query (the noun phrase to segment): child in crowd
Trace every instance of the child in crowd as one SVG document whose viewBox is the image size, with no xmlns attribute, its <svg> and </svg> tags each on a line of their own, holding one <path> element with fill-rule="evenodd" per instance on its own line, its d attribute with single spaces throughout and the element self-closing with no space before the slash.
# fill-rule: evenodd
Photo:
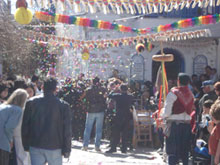
<svg viewBox="0 0 220 165">
<path fill-rule="evenodd" d="M 210 121 L 209 124 L 208 131 L 210 132 L 209 145 L 209 152 L 212 157 L 211 165 L 217 165 L 219 164 L 220 156 L 220 102 L 218 101 L 213 104 L 210 111 L 210 115 L 212 119 L 211 123 Z"/>
</svg>

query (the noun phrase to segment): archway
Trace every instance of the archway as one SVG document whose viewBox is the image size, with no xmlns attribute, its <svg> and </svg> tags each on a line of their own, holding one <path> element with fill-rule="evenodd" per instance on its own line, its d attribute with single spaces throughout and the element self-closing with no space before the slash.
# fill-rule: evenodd
<svg viewBox="0 0 220 165">
<path fill-rule="evenodd" d="M 185 63 L 182 55 L 178 50 L 169 48 L 164 48 L 164 53 L 167 54 L 173 54 L 174 56 L 174 61 L 170 62 L 166 62 L 165 64 L 167 75 L 167 79 L 170 80 L 174 80 L 176 79 L 179 72 L 184 72 L 185 70 Z M 155 83 L 157 75 L 157 72 L 161 64 L 162 63 L 158 62 L 152 61 L 152 82 Z M 157 54 L 161 54 L 160 50 Z"/>
</svg>

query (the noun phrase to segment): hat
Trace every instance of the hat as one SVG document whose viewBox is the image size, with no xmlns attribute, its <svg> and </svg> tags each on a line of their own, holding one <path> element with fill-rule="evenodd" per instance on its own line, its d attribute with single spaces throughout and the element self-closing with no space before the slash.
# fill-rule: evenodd
<svg viewBox="0 0 220 165">
<path fill-rule="evenodd" d="M 202 84 L 201 88 L 202 88 L 209 85 L 213 85 L 214 84 L 212 80 L 205 80 L 207 81 L 203 81 Z"/>
</svg>

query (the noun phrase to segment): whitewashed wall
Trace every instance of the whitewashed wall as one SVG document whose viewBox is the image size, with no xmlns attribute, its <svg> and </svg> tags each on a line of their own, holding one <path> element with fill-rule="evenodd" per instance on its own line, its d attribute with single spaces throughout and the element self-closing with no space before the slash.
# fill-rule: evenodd
<svg viewBox="0 0 220 165">
<path fill-rule="evenodd" d="M 176 50 L 181 54 L 184 61 L 185 67 L 185 72 L 192 76 L 193 72 L 193 64 L 194 58 L 198 56 L 198 55 L 202 55 L 206 56 L 208 60 L 207 64 L 214 68 L 215 68 L 219 71 L 219 59 L 218 55 L 219 49 L 214 41 L 210 39 L 210 40 L 207 44 L 207 40 L 204 44 L 203 41 L 189 41 L 188 40 L 186 44 L 178 43 L 177 45 L 173 44 L 164 44 L 164 48 L 170 48 Z M 130 77 L 130 60 L 132 56 L 132 55 L 136 53 L 135 49 L 135 45 L 130 47 L 126 46 L 126 47 L 113 48 L 104 50 L 100 50 L 92 53 L 100 55 L 104 53 L 108 53 L 110 55 L 111 59 L 115 59 L 115 63 L 111 65 L 111 64 L 104 66 L 99 69 L 103 70 L 101 68 L 106 68 L 105 72 L 101 72 L 97 69 L 93 70 L 93 66 L 89 68 L 90 73 L 96 73 L 93 75 L 97 75 L 106 78 L 110 76 L 113 69 L 114 68 L 118 69 L 121 75 L 124 76 Z M 142 54 L 143 58 L 144 56 L 145 68 L 145 80 L 152 80 L 152 56 L 156 54 L 160 51 L 160 48 L 158 44 L 155 44 L 155 48 L 150 52 L 149 53 L 146 49 Z M 204 70 L 201 71 L 204 72 Z"/>
<path fill-rule="evenodd" d="M 102 78 L 106 79 L 111 76 L 112 72 L 114 68 L 118 69 L 120 74 L 124 77 L 130 77 L 130 58 L 136 53 L 135 46 L 127 46 L 116 48 L 102 49 L 98 49 L 90 52 L 90 57 L 89 61 L 83 61 L 81 58 L 81 52 L 66 49 L 64 52 L 64 56 L 61 56 L 61 59 L 65 59 L 59 65 L 59 72 L 64 72 L 68 70 L 69 76 L 76 77 L 78 73 L 82 72 L 86 73 L 87 77 L 91 77 L 98 76 Z M 198 46 L 200 42 L 207 42 L 208 38 L 207 40 L 189 41 L 183 43 L 178 41 L 178 44 L 165 44 L 163 48 L 172 48 L 178 50 L 182 55 L 185 62 L 185 72 L 189 74 L 193 74 L 193 59 L 198 55 L 205 55 L 208 59 L 208 65 L 217 69 L 219 74 L 220 57 L 219 59 L 218 54 L 220 51 L 220 46 L 216 46 L 215 42 L 211 42 L 208 44 L 202 46 Z M 102 30 L 94 30 L 94 28 L 90 28 L 84 29 L 80 27 L 70 27 L 66 26 L 66 27 L 57 28 L 57 34 L 61 36 L 65 36 L 72 37 L 76 39 L 84 39 L 88 40 L 103 39 L 110 39 L 130 36 L 134 36 L 137 34 L 129 33 L 123 33 L 114 31 Z M 154 27 L 165 24 L 172 23 L 179 19 L 153 18 L 144 18 L 142 19 L 130 19 L 126 21 L 120 21 L 116 23 L 121 24 L 126 26 L 130 26 L 134 28 L 139 28 Z M 159 45 L 155 43 L 155 48 L 151 52 L 145 51 L 142 54 L 144 58 L 145 66 L 145 80 L 152 80 L 152 56 L 160 51 Z M 99 13 L 95 14 L 84 15 L 86 17 L 98 20 L 98 19 L 113 22 L 113 20 L 125 17 L 129 17 L 130 15 L 102 15 Z M 81 66 L 75 67 L 76 63 L 74 62 L 79 62 Z M 100 64 L 100 60 L 103 61 L 109 61 L 102 64 Z M 108 58 L 102 57 L 107 55 Z"/>
</svg>

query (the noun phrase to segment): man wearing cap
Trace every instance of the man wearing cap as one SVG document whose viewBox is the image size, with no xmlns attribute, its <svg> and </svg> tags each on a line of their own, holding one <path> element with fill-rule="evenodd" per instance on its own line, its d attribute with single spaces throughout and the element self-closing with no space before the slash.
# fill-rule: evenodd
<svg viewBox="0 0 220 165">
<path fill-rule="evenodd" d="M 204 94 L 202 98 L 201 98 L 199 102 L 200 109 L 200 111 L 202 107 L 204 102 L 206 102 L 204 101 L 211 99 L 209 100 L 215 101 L 217 98 L 217 96 L 214 90 L 214 82 L 211 80 L 207 80 L 202 82 L 202 87 L 201 87 L 203 90 Z"/>
<path fill-rule="evenodd" d="M 190 115 L 193 110 L 194 104 L 194 99 L 193 95 L 191 91 L 188 87 L 189 81 L 190 83 L 190 78 L 187 74 L 183 73 L 179 73 L 178 76 L 177 82 L 178 86 L 171 89 L 171 91 L 169 92 L 165 101 L 164 107 L 164 111 L 162 113 L 162 117 L 166 123 L 166 129 L 164 129 L 164 132 L 166 136 L 166 152 L 168 156 L 168 164 L 171 165 L 176 165 L 178 161 L 178 159 L 182 159 L 183 165 L 187 165 L 188 163 L 188 157 L 190 149 L 191 131 L 190 121 L 191 119 Z"/>
<path fill-rule="evenodd" d="M 204 94 L 202 98 L 200 99 L 199 104 L 199 112 L 197 114 L 197 118 L 199 121 L 199 122 L 201 121 L 201 117 L 203 105 L 206 100 L 212 100 L 214 102 L 217 98 L 217 96 L 214 90 L 214 85 L 212 84 L 214 84 L 212 80 L 207 80 L 202 82 L 202 87 L 201 87 L 203 90 Z"/>
</svg>

